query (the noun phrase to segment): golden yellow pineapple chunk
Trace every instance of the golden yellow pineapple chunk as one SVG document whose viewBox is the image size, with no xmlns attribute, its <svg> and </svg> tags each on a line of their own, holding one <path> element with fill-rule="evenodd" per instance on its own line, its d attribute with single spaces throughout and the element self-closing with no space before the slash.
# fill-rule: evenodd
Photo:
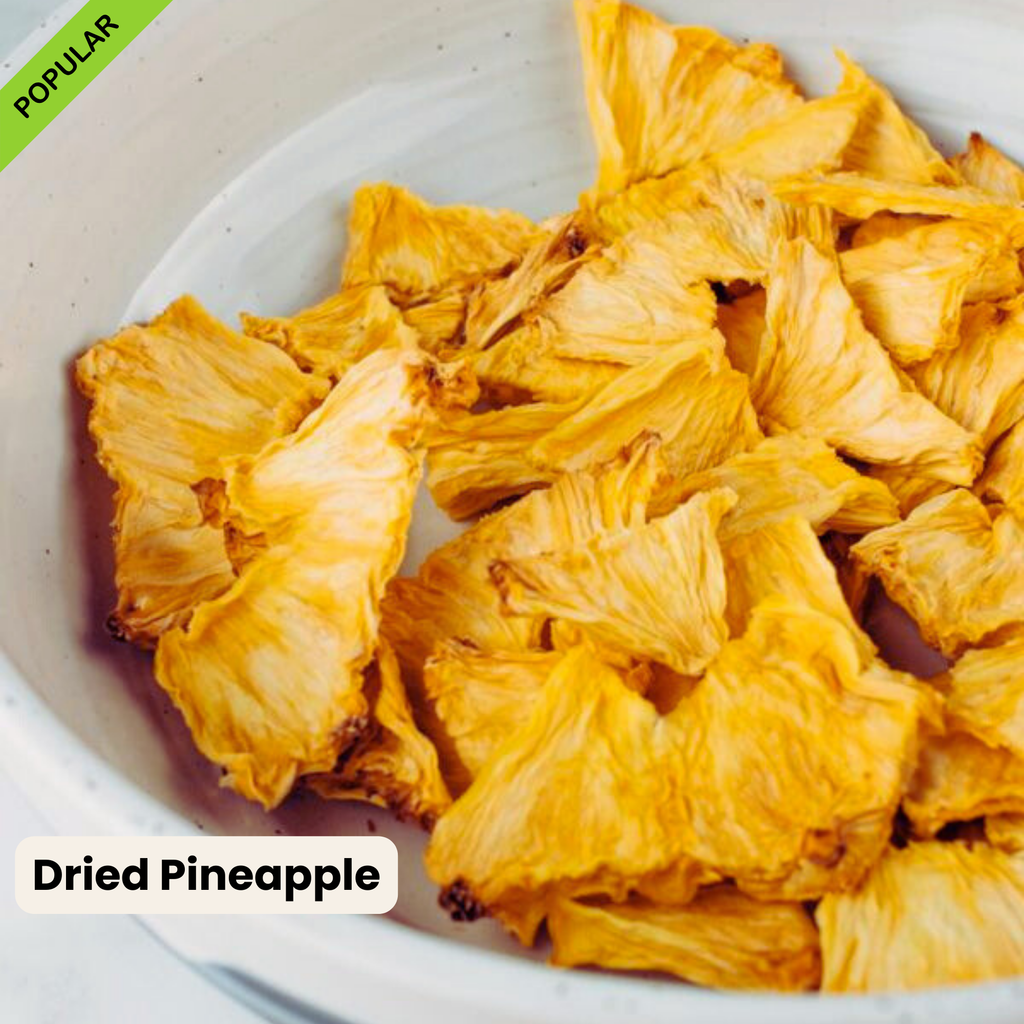
<svg viewBox="0 0 1024 1024">
<path fill-rule="evenodd" d="M 346 289 L 318 304 L 291 317 L 260 317 L 245 313 L 240 317 L 246 334 L 275 344 L 289 354 L 302 368 L 336 380 L 353 364 L 379 348 L 415 342 L 418 336 L 407 326 L 399 310 L 390 300 L 386 289 L 380 285 L 367 285 Z"/>
<path fill-rule="evenodd" d="M 976 486 L 976 492 L 986 500 L 999 502 L 1014 510 L 1019 516 L 1024 517 L 1024 418 L 992 448 L 984 471 Z"/>
<path fill-rule="evenodd" d="M 1024 170 L 977 132 L 972 132 L 969 138 L 966 150 L 952 159 L 951 164 L 968 184 L 992 194 L 1017 203 L 1024 203 Z"/>
<path fill-rule="evenodd" d="M 459 205 L 435 206 L 403 188 L 386 183 L 360 186 L 353 197 L 349 223 L 349 241 L 342 271 L 342 288 L 374 284 L 385 285 L 395 302 L 403 308 L 430 299 L 450 288 L 468 289 L 486 277 L 499 275 L 515 267 L 537 236 L 538 228 L 527 218 L 511 211 Z"/>
<path fill-rule="evenodd" d="M 596 642 L 638 657 L 661 662 L 680 674 L 691 675 L 701 672 L 728 637 L 725 621 L 726 587 L 724 567 L 715 533 L 719 523 L 736 499 L 730 491 L 718 490 L 698 495 L 665 517 L 627 529 L 599 533 L 586 542 L 556 552 L 499 560 L 491 569 L 507 607 L 512 613 L 561 618 L 581 626 Z"/>
<path fill-rule="evenodd" d="M 1003 746 L 1024 760 L 1024 636 L 991 648 L 972 650 L 965 653 L 949 671 L 950 686 L 947 698 L 947 714 L 954 727 L 970 733 L 990 746 Z"/>
<path fill-rule="evenodd" d="M 737 504 L 726 517 L 720 531 L 722 535 L 747 532 L 798 513 L 820 534 L 829 530 L 862 533 L 896 522 L 900 517 L 896 501 L 883 483 L 864 476 L 843 461 L 822 440 L 791 435 L 781 435 L 763 441 L 750 451 L 736 454 L 718 466 L 687 476 L 679 485 L 678 495 L 681 501 L 696 493 L 718 487 L 730 488 L 737 496 Z"/>
<path fill-rule="evenodd" d="M 818 934 L 810 915 L 800 904 L 756 901 L 731 886 L 722 885 L 704 889 L 685 906 L 667 906 L 636 899 L 623 904 L 591 904 L 562 899 L 553 901 L 546 923 L 552 942 L 551 964 L 566 967 L 589 965 L 619 970 L 656 971 L 673 974 L 687 981 L 711 987 L 741 989 L 799 991 L 817 987 L 821 970 Z"/>
<path fill-rule="evenodd" d="M 452 802 L 442 775 L 437 752 L 432 743 L 418 728 L 401 677 L 399 665 L 394 653 L 385 641 L 381 642 L 365 688 L 371 724 L 333 772 L 308 776 L 304 784 L 326 799 L 359 800 L 394 809 L 400 817 L 411 817 L 430 829 Z"/>
<path fill-rule="evenodd" d="M 763 288 L 756 288 L 747 294 L 719 305 L 717 318 L 718 326 L 726 340 L 726 355 L 731 365 L 750 377 L 756 370 L 761 344 L 766 328 L 766 294 Z"/>
<path fill-rule="evenodd" d="M 739 138 L 750 130 L 802 102 L 794 85 L 784 75 L 781 58 L 773 46 L 755 44 L 741 48 L 709 29 L 670 26 L 646 11 L 617 0 L 576 0 L 575 6 L 583 63 L 586 98 L 599 159 L 597 193 L 617 192 L 636 180 L 660 175 L 697 160 Z"/>
<path fill-rule="evenodd" d="M 1017 853 L 1024 852 L 1024 814 L 1011 814 L 996 814 L 985 819 L 985 832 L 987 840 L 995 847 L 1008 853 Z"/>
<path fill-rule="evenodd" d="M 867 534 L 852 550 L 852 556 L 866 570 L 879 578 L 889 596 L 906 610 L 916 622 L 925 640 L 949 657 L 956 657 L 967 647 L 994 641 L 1002 631 L 1024 623 L 1024 523 L 1011 512 L 992 513 L 969 491 L 958 489 L 922 504 L 903 522 Z"/>
<path fill-rule="evenodd" d="M 913 470 L 908 470 L 898 466 L 870 466 L 867 470 L 868 476 L 884 484 L 897 500 L 902 516 L 908 515 L 921 504 L 953 489 L 953 485 L 944 481 L 916 475 Z"/>
<path fill-rule="evenodd" d="M 924 184 L 958 185 L 961 178 L 932 146 L 925 133 L 902 112 L 888 90 L 872 79 L 842 51 L 836 51 L 844 73 L 837 94 L 860 97 L 862 104 L 858 125 L 843 155 L 842 169 L 890 181 Z"/>
<path fill-rule="evenodd" d="M 227 527 L 245 541 L 247 557 L 236 580 L 224 594 L 197 607 L 187 629 L 177 628 L 162 635 L 156 657 L 156 678 L 180 708 L 201 752 L 226 770 L 226 784 L 269 808 L 283 801 L 300 775 L 333 770 L 340 755 L 366 730 L 370 711 L 362 676 L 376 651 L 382 591 L 401 561 L 421 464 L 418 446 L 440 370 L 414 349 L 394 348 L 376 352 L 354 366 L 298 431 L 265 447 L 258 455 L 232 459 L 224 468 Z"/>
<path fill-rule="evenodd" d="M 192 486 L 207 477 L 218 476 L 229 457 L 258 451 L 266 443 L 292 430 L 328 391 L 328 382 L 302 374 L 288 356 L 271 346 L 236 333 L 209 315 L 193 297 L 178 299 L 149 324 L 129 327 L 90 348 L 76 363 L 76 385 L 92 403 L 89 425 L 101 464 L 118 487 L 115 502 L 115 573 L 119 602 L 108 623 L 115 635 L 151 646 L 164 631 L 187 622 L 195 605 L 220 595 L 235 579 L 220 531 L 205 524 Z"/>
<path fill-rule="evenodd" d="M 937 353 L 933 358 L 909 370 L 919 390 L 947 415 L 965 428 L 979 435 L 985 450 L 1024 416 L 1024 295 L 1002 304 L 982 303 L 965 310 L 959 336 L 959 344 L 951 350 Z"/>
<path fill-rule="evenodd" d="M 850 249 L 839 255 L 843 281 L 860 310 L 867 328 L 882 342 L 896 361 L 903 365 L 917 363 L 957 346 L 960 339 L 961 313 L 970 293 L 971 300 L 1004 298 L 1015 293 L 1024 282 L 1016 252 L 998 231 L 985 225 L 959 220 L 947 220 L 910 229 L 896 237 Z"/>
<path fill-rule="evenodd" d="M 898 214 L 883 210 L 872 215 L 857 225 L 850 236 L 850 247 L 855 248 L 872 244 L 889 239 L 897 239 L 916 228 L 940 223 L 940 218 L 917 214 Z"/>
<path fill-rule="evenodd" d="M 1013 976 L 1024 972 L 1024 862 L 984 844 L 925 842 L 889 850 L 857 891 L 826 895 L 815 914 L 821 934 L 824 992 L 879 992 L 920 989 L 935 985 L 964 984 Z"/>
<path fill-rule="evenodd" d="M 402 310 L 403 320 L 417 332 L 420 344 L 426 351 L 447 359 L 452 353 L 453 345 L 457 346 L 458 337 L 463 330 L 466 313 L 466 293 L 458 286 L 452 286 L 417 304 L 405 306 Z"/>
<path fill-rule="evenodd" d="M 928 185 L 878 179 L 849 170 L 827 174 L 811 173 L 792 176 L 773 181 L 772 188 L 776 195 L 791 203 L 825 205 L 855 219 L 864 220 L 881 211 L 942 217 L 954 217 L 989 225 L 1007 232 L 1015 249 L 1024 246 L 1024 207 L 1007 199 L 992 195 L 972 186 Z"/>
<path fill-rule="evenodd" d="M 751 381 L 751 398 L 768 433 L 794 432 L 803 436 L 819 437 L 842 452 L 871 463 L 911 468 L 919 475 L 970 485 L 982 464 L 976 438 L 940 412 L 898 375 L 878 340 L 868 332 L 842 281 L 834 255 L 825 255 L 805 239 L 781 243 L 767 291 L 766 328 L 759 347 Z"/>
</svg>

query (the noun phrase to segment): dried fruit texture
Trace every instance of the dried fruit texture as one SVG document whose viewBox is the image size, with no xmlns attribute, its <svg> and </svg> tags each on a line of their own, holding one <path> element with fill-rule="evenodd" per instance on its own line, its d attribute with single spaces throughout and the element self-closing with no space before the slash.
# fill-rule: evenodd
<svg viewBox="0 0 1024 1024">
<path fill-rule="evenodd" d="M 897 214 L 886 211 L 881 211 L 872 215 L 862 222 L 857 224 L 850 237 L 850 244 L 852 248 L 870 245 L 889 239 L 897 239 L 916 228 L 937 224 L 941 222 L 938 218 L 915 214 Z"/>
<path fill-rule="evenodd" d="M 620 970 L 658 971 L 673 974 L 689 982 L 716 988 L 799 991 L 816 987 L 820 979 L 820 951 L 817 931 L 807 911 L 800 904 L 759 902 L 724 884 L 703 890 L 686 906 L 663 906 L 636 899 L 624 904 L 591 905 L 569 900 L 555 900 L 546 921 L 552 942 L 551 964 L 567 967 L 589 965 Z"/>
<path fill-rule="evenodd" d="M 741 48 L 707 28 L 672 27 L 644 10 L 615 0 L 576 0 L 575 7 L 583 62 L 586 97 L 599 160 L 596 190 L 599 194 L 619 191 L 634 181 L 662 174 L 700 159 L 802 102 L 794 85 L 784 75 L 781 58 L 773 46 L 755 44 Z"/>
<path fill-rule="evenodd" d="M 794 432 L 804 436 L 819 437 L 842 452 L 871 463 L 911 468 L 919 475 L 970 485 L 982 465 L 976 439 L 902 381 L 877 339 L 866 330 L 857 309 L 843 285 L 835 258 L 825 255 L 804 239 L 781 244 L 767 291 L 766 330 L 761 340 L 751 382 L 751 398 L 768 433 Z"/>
<path fill-rule="evenodd" d="M 867 667 L 875 657 L 876 647 L 855 621 L 838 582 L 836 573 L 807 521 L 799 516 L 791 516 L 762 524 L 756 529 L 726 537 L 722 545 L 725 564 L 728 597 L 725 615 L 731 637 L 740 637 L 746 632 L 755 609 L 767 598 L 777 596 L 827 615 L 846 628 L 858 649 L 862 667 Z"/>
<path fill-rule="evenodd" d="M 724 568 L 716 536 L 717 526 L 736 499 L 730 491 L 718 490 L 696 496 L 672 513 L 651 523 L 598 534 L 584 543 L 552 553 L 501 560 L 494 563 L 491 570 L 508 609 L 515 614 L 560 618 L 580 625 L 597 643 L 643 658 L 657 661 L 686 676 L 701 672 L 728 637 L 725 623 L 726 585 Z"/>
<path fill-rule="evenodd" d="M 403 685 L 396 657 L 386 642 L 381 642 L 365 691 L 372 725 L 334 772 L 308 776 L 305 785 L 326 799 L 359 800 L 394 809 L 400 817 L 411 817 L 429 829 L 451 804 L 451 798 L 441 773 L 437 752 L 431 742 L 419 729 Z"/>
<path fill-rule="evenodd" d="M 955 218 L 986 224 L 1006 232 L 1015 248 L 1024 247 L 1024 207 L 971 186 L 925 185 L 878 179 L 853 172 L 844 171 L 825 174 L 803 174 L 780 179 L 772 183 L 772 189 L 778 197 L 795 204 L 821 204 L 858 220 L 864 220 L 881 211 Z"/>
<path fill-rule="evenodd" d="M 762 289 L 756 289 L 748 294 L 718 307 L 718 326 L 726 340 L 726 354 L 731 366 L 750 376 L 755 372 L 762 339 L 765 332 L 766 292 Z"/>
<path fill-rule="evenodd" d="M 885 485 L 862 475 L 844 462 L 822 440 L 782 434 L 763 441 L 751 451 L 734 455 L 719 466 L 688 476 L 678 486 L 681 501 L 696 493 L 718 487 L 730 488 L 737 496 L 737 504 L 723 520 L 720 537 L 756 530 L 769 523 L 797 514 L 808 520 L 818 534 L 834 529 L 851 533 L 864 533 L 899 520 L 899 508 Z"/>
<path fill-rule="evenodd" d="M 375 654 L 382 591 L 401 561 L 422 459 L 414 452 L 428 412 L 437 370 L 413 349 L 388 349 L 369 356 L 350 370 L 313 415 L 294 433 L 265 447 L 258 455 L 234 459 L 223 468 L 230 526 L 256 549 L 225 594 L 198 606 L 186 630 L 178 628 L 163 635 L 156 654 L 156 678 L 182 711 L 200 751 L 227 771 L 226 784 L 269 808 L 282 801 L 300 775 L 333 770 L 339 756 L 366 728 L 370 709 L 363 688 L 363 671 Z"/>
<path fill-rule="evenodd" d="M 876 992 L 917 989 L 935 985 L 980 982 L 1024 973 L 1024 865 L 1017 859 L 982 843 L 971 844 L 927 842 L 911 844 L 904 849 L 890 848 L 858 891 L 825 896 L 815 914 L 820 931 L 823 962 L 822 989 L 829 992 Z"/>
<path fill-rule="evenodd" d="M 944 736 L 931 736 L 924 741 L 917 766 L 908 787 L 903 806 L 917 836 L 929 839 L 949 823 L 970 821 L 983 816 L 1013 812 L 1024 812 L 1024 763 L 1007 749 L 989 746 L 970 734 L 960 731 L 952 731 Z"/>
<path fill-rule="evenodd" d="M 1024 203 L 1024 170 L 984 138 L 980 133 L 975 132 L 970 135 L 966 150 L 952 159 L 951 164 L 968 184 L 1015 203 Z"/>
<path fill-rule="evenodd" d="M 443 887 L 470 894 L 482 908 L 543 904 L 552 896 L 607 895 L 618 898 L 673 869 L 676 895 L 683 896 L 683 880 L 699 880 L 700 869 L 729 874 L 759 898 L 812 899 L 831 889 L 854 885 L 886 846 L 904 777 L 915 758 L 919 717 L 934 714 L 934 696 L 903 681 L 906 677 L 874 666 L 862 672 L 856 647 L 844 625 L 808 608 L 772 598 L 757 609 L 743 638 L 726 643 L 701 682 L 665 716 L 627 687 L 617 672 L 584 646 L 569 652 L 550 677 L 526 724 L 502 744 L 474 782 L 439 823 L 427 852 L 428 873 Z"/>
<path fill-rule="evenodd" d="M 960 177 L 934 148 L 923 131 L 903 114 L 890 93 L 840 50 L 836 54 L 844 73 L 837 94 L 857 96 L 861 100 L 859 123 L 843 155 L 843 170 L 857 172 L 884 180 L 922 184 L 958 185 Z"/>
<path fill-rule="evenodd" d="M 1019 516 L 1024 517 L 1024 418 L 992 449 L 983 474 L 976 485 L 976 491 L 986 500 L 999 502 L 1016 512 Z"/>
<path fill-rule="evenodd" d="M 920 505 L 953 489 L 953 485 L 947 482 L 918 476 L 900 467 L 878 466 L 870 466 L 867 471 L 868 476 L 885 484 L 898 502 L 902 516 L 906 516 Z"/>
<path fill-rule="evenodd" d="M 982 303 L 969 308 L 964 315 L 957 348 L 936 354 L 933 358 L 909 371 L 920 391 L 948 416 L 980 437 L 985 451 L 1006 431 L 1024 417 L 1024 296 L 1002 304 Z"/>
<path fill-rule="evenodd" d="M 645 522 L 647 506 L 660 477 L 662 467 L 657 441 L 646 437 L 602 467 L 561 475 L 550 488 L 533 492 L 512 505 L 484 517 L 458 537 L 437 549 L 424 561 L 416 578 L 392 580 L 384 601 L 382 631 L 396 648 L 410 683 L 417 685 L 425 661 L 441 643 L 453 638 L 473 645 L 483 651 L 526 651 L 540 646 L 544 618 L 507 615 L 490 573 L 491 565 L 497 560 L 560 550 L 582 543 L 598 533 L 624 529 Z"/>
<path fill-rule="evenodd" d="M 429 731 L 440 756 L 444 776 L 455 797 L 465 791 L 503 742 L 526 722 L 549 676 L 562 657 L 558 651 L 485 652 L 459 641 L 449 641 L 441 644 L 436 653 L 427 660 L 423 673 L 423 690 L 432 713 Z"/>
<path fill-rule="evenodd" d="M 417 332 L 421 346 L 427 351 L 442 357 L 451 356 L 451 346 L 457 345 L 459 333 L 463 330 L 466 313 L 466 295 L 457 286 L 441 292 L 432 298 L 414 305 L 406 306 L 402 311 L 403 320 Z"/>
<path fill-rule="evenodd" d="M 89 425 L 100 463 L 117 486 L 114 523 L 118 603 L 109 624 L 118 635 L 148 646 L 167 630 L 186 623 L 196 605 L 222 594 L 235 580 L 220 531 L 205 524 L 192 486 L 206 477 L 219 477 L 228 457 L 259 451 L 266 443 L 292 430 L 329 390 L 326 380 L 302 374 L 289 357 L 274 347 L 236 333 L 209 315 L 194 298 L 180 298 L 149 324 L 129 327 L 90 348 L 76 363 L 76 385 L 92 403 Z"/>
<path fill-rule="evenodd" d="M 511 211 L 459 205 L 434 206 L 405 189 L 386 183 L 360 186 L 353 198 L 349 222 L 349 241 L 342 272 L 342 289 L 360 285 L 380 284 L 386 286 L 392 298 L 402 308 L 430 299 L 451 288 L 467 289 L 488 277 L 499 275 L 515 267 L 536 238 L 539 229 L 525 217 Z"/>
<path fill-rule="evenodd" d="M 994 515 L 971 493 L 959 488 L 920 505 L 905 521 L 867 534 L 852 550 L 852 556 L 864 569 L 879 578 L 889 596 L 912 616 L 926 642 L 954 659 L 967 647 L 990 642 L 1004 629 L 1024 622 L 1024 523 L 1009 511 Z"/>
<path fill-rule="evenodd" d="M 897 236 L 847 250 L 839 256 L 843 280 L 862 315 L 866 327 L 882 342 L 896 361 L 904 365 L 917 363 L 956 347 L 960 340 L 961 312 L 970 290 L 972 300 L 1004 298 L 1016 292 L 1023 282 L 1017 252 L 990 227 L 965 221 L 948 220 L 911 229 Z"/>
<path fill-rule="evenodd" d="M 990 746 L 1005 747 L 1024 761 L 1024 637 L 991 648 L 967 651 L 950 670 L 951 685 L 947 699 L 947 713 L 954 726 L 970 733 Z"/>
<path fill-rule="evenodd" d="M 991 844 L 997 848 L 1011 854 L 1024 851 L 1024 814 L 1001 814 L 985 818 L 985 831 L 986 837 Z"/>
<path fill-rule="evenodd" d="M 241 317 L 244 331 L 248 335 L 275 344 L 289 354 L 302 369 L 338 380 L 351 365 L 380 348 L 417 342 L 417 335 L 407 325 L 383 286 L 369 285 L 347 289 L 310 308 L 290 317 L 265 318 L 243 313 Z"/>
</svg>

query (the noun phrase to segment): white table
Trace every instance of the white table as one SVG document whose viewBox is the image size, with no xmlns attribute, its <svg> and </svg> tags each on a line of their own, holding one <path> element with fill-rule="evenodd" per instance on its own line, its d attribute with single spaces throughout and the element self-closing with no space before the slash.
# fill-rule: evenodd
<svg viewBox="0 0 1024 1024">
<path fill-rule="evenodd" d="M 126 1020 L 155 1024 L 255 1024 L 260 1019 L 228 999 L 163 948 L 131 919 L 113 916 L 30 916 L 18 909 L 13 896 L 14 850 L 23 837 L 47 833 L 48 829 L 7 776 L 0 772 L 0 1016 L 11 1024 L 112 1024 Z M 0 0 L 0 60 L 59 5 L 53 0 Z"/>
</svg>

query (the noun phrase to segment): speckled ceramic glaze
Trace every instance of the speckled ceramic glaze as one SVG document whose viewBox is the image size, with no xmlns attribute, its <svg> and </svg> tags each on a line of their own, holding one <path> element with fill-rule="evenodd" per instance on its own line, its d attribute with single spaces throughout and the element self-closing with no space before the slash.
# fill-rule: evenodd
<svg viewBox="0 0 1024 1024">
<path fill-rule="evenodd" d="M 419 864 L 422 836 L 366 809 L 297 801 L 269 816 L 218 788 L 217 773 L 196 756 L 176 714 L 151 684 L 149 657 L 108 640 L 101 625 L 111 604 L 110 493 L 84 432 L 84 407 L 70 387 L 70 362 L 90 341 L 129 319 L 147 318 L 178 293 L 191 290 L 218 314 L 286 312 L 329 292 L 337 277 L 348 195 L 363 180 L 388 177 L 436 200 L 508 205 L 537 217 L 571 207 L 593 168 L 569 0 L 177 0 L 0 177 L 0 733 L 0 757 L 58 829 L 67 833 L 384 832 L 397 840 L 402 855 L 401 898 L 389 918 L 161 918 L 146 923 L 173 948 L 277 1020 L 396 1022 L 679 1022 L 1006 1022 L 1024 1019 L 1024 982 L 883 998 L 747 997 L 713 994 L 676 984 L 545 969 L 489 925 L 455 926 L 444 918 Z M 808 91 L 830 89 L 838 77 L 830 47 L 841 45 L 889 85 L 942 144 L 953 148 L 974 127 L 1024 158 L 1024 5 L 1009 2 L 772 0 L 656 0 L 660 14 L 778 43 Z M 411 544 L 409 565 L 452 529 L 424 501 Z M 11 57 L 15 69 L 44 42 L 40 35 Z"/>
</svg>

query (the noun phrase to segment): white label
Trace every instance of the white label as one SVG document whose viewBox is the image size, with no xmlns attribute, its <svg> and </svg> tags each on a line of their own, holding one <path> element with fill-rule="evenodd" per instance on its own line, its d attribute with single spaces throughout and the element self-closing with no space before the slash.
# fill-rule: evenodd
<svg viewBox="0 0 1024 1024">
<path fill-rule="evenodd" d="M 398 854 L 394 843 L 385 837 L 128 837 L 30 837 L 20 842 L 15 855 L 15 891 L 18 905 L 29 914 L 383 914 L 394 907 L 398 892 Z"/>
</svg>

